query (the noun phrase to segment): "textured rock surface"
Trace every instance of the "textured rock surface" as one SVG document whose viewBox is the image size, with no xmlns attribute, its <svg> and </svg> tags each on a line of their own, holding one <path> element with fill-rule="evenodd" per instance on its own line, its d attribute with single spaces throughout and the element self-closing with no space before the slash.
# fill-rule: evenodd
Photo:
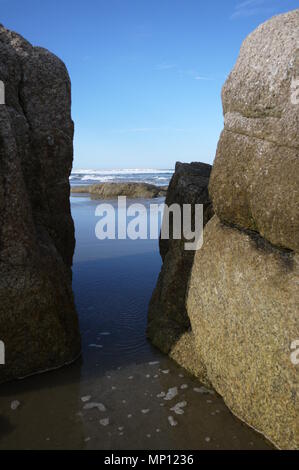
<svg viewBox="0 0 299 470">
<path fill-rule="evenodd" d="M 224 85 L 222 95 L 225 120 L 225 125 L 218 147 L 209 188 L 215 210 L 220 219 L 257 231 L 273 244 L 299 251 L 299 106 L 294 89 L 294 83 L 299 77 L 299 45 L 298 41 L 299 19 L 299 9 L 276 17 L 258 27 L 244 42 L 237 63 Z"/>
<path fill-rule="evenodd" d="M 291 343 L 299 337 L 299 255 L 294 253 L 277 249 L 254 232 L 245 232 L 222 224 L 216 216 L 206 226 L 204 236 L 204 248 L 195 254 L 188 296 L 187 306 L 197 347 L 198 355 L 203 363 L 208 379 L 222 396 L 233 412 L 252 426 L 262 432 L 278 446 L 284 448 L 299 448 L 299 381 L 298 368 L 291 361 Z"/>
<path fill-rule="evenodd" d="M 0 382 L 58 366 L 73 360 L 80 352 L 80 343 L 77 320 L 71 287 L 71 266 L 74 247 L 74 229 L 69 207 L 69 184 L 68 179 L 72 164 L 73 124 L 70 113 L 70 81 L 64 64 L 56 57 L 44 49 L 32 46 L 20 36 L 0 26 L 0 78 L 5 84 L 6 104 L 0 106 L 0 324 L 0 339 L 5 342 L 6 364 L 0 367 Z"/>
<path fill-rule="evenodd" d="M 291 362 L 291 345 L 299 336 L 299 237 L 299 156 L 298 152 L 299 108 L 292 96 L 292 83 L 299 75 L 298 38 L 299 10 L 272 19 L 260 27 L 245 40 L 237 63 L 224 86 L 222 95 L 225 118 L 225 125 L 219 142 L 209 187 L 216 215 L 205 227 L 203 248 L 195 255 L 187 299 L 187 310 L 195 340 L 195 349 L 206 379 L 217 389 L 233 412 L 268 437 L 278 446 L 284 448 L 299 448 L 298 367 Z"/>
<path fill-rule="evenodd" d="M 194 360 L 196 353 L 194 349 L 194 339 L 190 331 L 190 323 L 185 306 L 185 296 L 194 256 L 194 251 L 186 251 L 184 247 L 185 239 L 180 240 L 160 240 L 160 251 L 163 261 L 162 269 L 149 306 L 148 327 L 148 335 L 154 345 L 164 352 L 169 354 L 176 360 L 197 375 L 199 374 L 196 369 L 198 362 Z M 169 206 L 174 203 L 181 204 L 204 204 L 204 223 L 206 223 L 213 214 L 208 192 L 208 185 L 211 169 L 210 165 L 199 163 L 185 164 L 177 163 L 175 172 L 169 186 L 165 203 Z"/>
<path fill-rule="evenodd" d="M 271 19 L 249 36 L 244 43 L 236 66 L 225 84 L 222 95 L 226 125 L 220 139 L 209 185 L 215 215 L 205 226 L 203 247 L 184 265 L 184 255 L 178 241 L 162 242 L 160 247 L 164 262 L 157 286 L 151 301 L 149 317 L 149 335 L 153 342 L 202 380 L 214 386 L 235 414 L 269 438 L 279 447 L 287 449 L 299 448 L 299 384 L 298 367 L 291 361 L 291 344 L 299 338 L 299 175 L 298 134 L 299 104 L 294 100 L 292 82 L 299 77 L 298 35 L 299 25 L 299 10 Z M 170 185 L 168 194 L 174 194 L 173 199 L 183 200 L 188 193 L 178 182 L 176 194 Z"/>
<path fill-rule="evenodd" d="M 74 193 L 89 193 L 93 199 L 113 199 L 119 196 L 125 196 L 129 198 L 153 198 L 162 197 L 166 196 L 167 188 L 146 183 L 103 183 L 87 186 L 82 186 L 74 187 L 70 190 Z"/>
</svg>

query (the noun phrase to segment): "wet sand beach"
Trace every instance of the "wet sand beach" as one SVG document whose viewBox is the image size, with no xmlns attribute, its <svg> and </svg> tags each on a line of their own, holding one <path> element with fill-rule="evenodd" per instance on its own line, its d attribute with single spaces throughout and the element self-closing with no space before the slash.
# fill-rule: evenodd
<svg viewBox="0 0 299 470">
<path fill-rule="evenodd" d="M 96 222 L 95 209 L 99 201 L 93 201 L 81 195 L 71 197 L 73 216 L 76 228 L 76 248 L 73 270 L 73 284 L 82 337 L 82 357 L 73 364 L 59 370 L 2 385 L 0 391 L 0 449 L 211 449 L 270 449 L 271 445 L 260 435 L 234 417 L 217 394 L 207 389 L 171 360 L 154 349 L 146 339 L 145 332 L 148 303 L 161 266 L 157 240 L 98 240 L 94 233 Z M 148 206 L 152 201 L 143 201 Z"/>
</svg>

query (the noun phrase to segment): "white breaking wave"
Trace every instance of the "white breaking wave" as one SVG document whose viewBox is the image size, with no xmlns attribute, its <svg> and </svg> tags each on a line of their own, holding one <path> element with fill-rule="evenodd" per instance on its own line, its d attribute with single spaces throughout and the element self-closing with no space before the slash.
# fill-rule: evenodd
<svg viewBox="0 0 299 470">
<path fill-rule="evenodd" d="M 81 180 L 84 181 L 88 181 L 92 180 L 104 182 L 108 181 L 112 181 L 116 179 L 115 178 L 114 176 L 98 176 L 94 174 L 89 174 L 91 175 L 86 175 L 82 176 Z"/>
<path fill-rule="evenodd" d="M 70 177 L 70 181 L 72 185 L 85 185 L 94 183 L 117 182 L 141 182 L 159 185 L 168 185 L 174 171 L 173 169 L 161 169 L 143 168 L 141 169 L 136 168 L 132 169 L 106 169 L 102 170 L 96 169 L 77 169 L 73 170 Z"/>
<path fill-rule="evenodd" d="M 87 174 L 98 175 L 104 175 L 127 174 L 155 174 L 172 173 L 175 171 L 172 169 L 141 169 L 136 168 L 132 169 L 105 169 L 101 170 L 89 169 L 76 169 L 72 170 L 72 175 L 82 174 L 89 175 Z"/>
</svg>

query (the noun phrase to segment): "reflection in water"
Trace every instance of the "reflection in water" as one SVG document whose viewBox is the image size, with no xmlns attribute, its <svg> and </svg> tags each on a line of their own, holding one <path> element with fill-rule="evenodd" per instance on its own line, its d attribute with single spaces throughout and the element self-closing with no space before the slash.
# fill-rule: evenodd
<svg viewBox="0 0 299 470">
<path fill-rule="evenodd" d="M 77 243 L 73 271 L 74 275 L 73 284 L 80 322 L 83 348 L 81 359 L 70 366 L 53 372 L 32 377 L 25 380 L 0 386 L 0 448 L 54 448 L 155 449 L 270 448 L 264 439 L 234 418 L 218 396 L 201 387 L 199 383 L 169 359 L 162 355 L 147 342 L 145 336 L 147 306 L 161 265 L 156 241 L 100 241 L 95 238 L 94 231 L 97 220 L 93 213 L 98 202 L 75 196 L 72 200 L 72 211 L 75 222 Z M 15 411 L 11 410 L 12 400 L 18 400 L 21 404 Z"/>
</svg>

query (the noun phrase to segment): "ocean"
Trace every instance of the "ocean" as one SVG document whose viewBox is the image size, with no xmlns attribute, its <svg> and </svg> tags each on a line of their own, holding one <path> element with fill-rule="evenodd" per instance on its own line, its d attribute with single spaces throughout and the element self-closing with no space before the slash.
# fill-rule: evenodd
<svg viewBox="0 0 299 470">
<path fill-rule="evenodd" d="M 74 169 L 71 174 L 70 179 L 71 186 L 89 185 L 98 183 L 113 182 L 123 183 L 128 182 L 148 183 L 160 186 L 168 186 L 171 178 L 174 172 L 174 169 L 154 169 L 150 168 L 146 169 L 140 169 L 137 168 L 133 169 L 80 169 Z"/>
</svg>

